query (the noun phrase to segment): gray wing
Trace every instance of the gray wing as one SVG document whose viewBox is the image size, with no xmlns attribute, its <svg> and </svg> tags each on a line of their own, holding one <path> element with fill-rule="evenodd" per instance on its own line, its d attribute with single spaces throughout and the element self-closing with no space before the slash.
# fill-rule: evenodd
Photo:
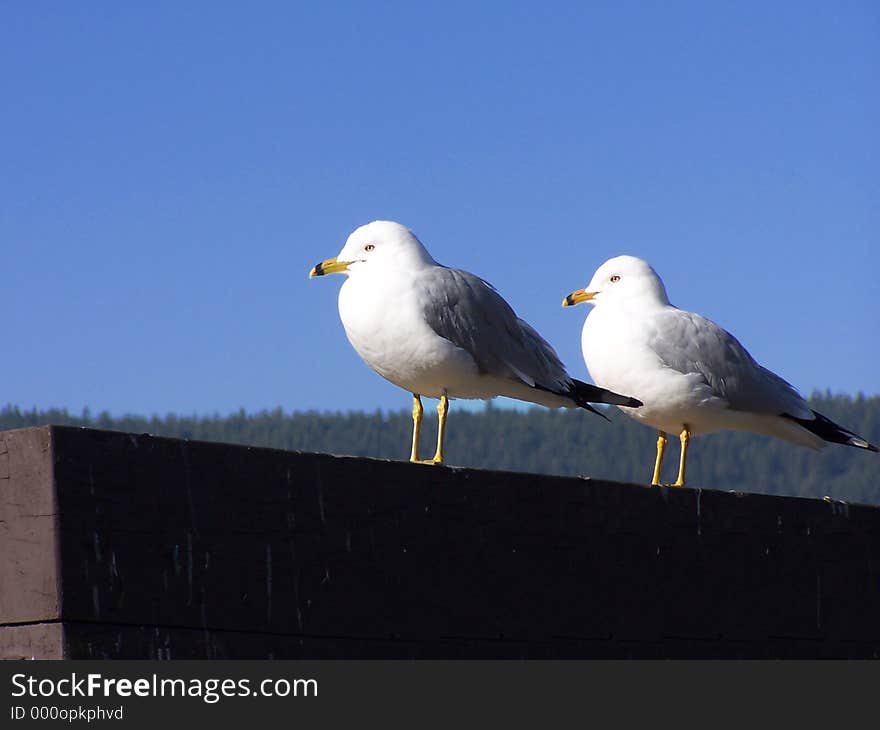
<svg viewBox="0 0 880 730">
<path fill-rule="evenodd" d="M 567 392 L 571 386 L 571 380 L 553 348 L 526 322 L 518 318 L 512 309 L 490 284 L 469 272 L 439 266 L 426 273 L 420 283 L 426 292 L 424 313 L 429 326 L 438 334 L 469 353 L 475 360 L 481 372 L 522 381 L 531 387 L 537 387 L 555 392 Z"/>
<path fill-rule="evenodd" d="M 699 374 L 717 395 L 726 399 L 732 409 L 757 413 L 786 414 L 800 418 L 813 417 L 804 400 L 793 386 L 777 375 L 757 363 L 734 336 L 710 320 L 693 313 L 673 308 L 658 316 L 650 345 L 666 366 L 683 373 Z"/>
</svg>

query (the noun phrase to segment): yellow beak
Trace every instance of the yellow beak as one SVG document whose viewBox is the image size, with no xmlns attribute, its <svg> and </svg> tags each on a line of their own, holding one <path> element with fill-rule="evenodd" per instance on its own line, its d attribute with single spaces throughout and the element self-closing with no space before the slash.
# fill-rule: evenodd
<svg viewBox="0 0 880 730">
<path fill-rule="evenodd" d="M 340 273 L 345 271 L 351 262 L 345 261 L 339 261 L 334 257 L 321 262 L 312 268 L 309 273 L 309 278 L 335 273 Z"/>
<path fill-rule="evenodd" d="M 583 289 L 580 289 L 573 292 L 564 298 L 562 305 L 564 307 L 573 306 L 580 303 L 590 301 L 596 296 L 597 292 L 589 292 Z"/>
</svg>

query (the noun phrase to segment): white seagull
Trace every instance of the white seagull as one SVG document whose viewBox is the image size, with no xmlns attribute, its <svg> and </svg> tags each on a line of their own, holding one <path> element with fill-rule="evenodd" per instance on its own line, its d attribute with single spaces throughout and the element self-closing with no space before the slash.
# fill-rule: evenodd
<svg viewBox="0 0 880 730">
<path fill-rule="evenodd" d="M 563 299 L 563 307 L 589 301 L 593 306 L 582 328 L 582 351 L 591 378 L 601 386 L 629 393 L 644 402 L 638 410 L 623 408 L 628 415 L 659 430 L 652 485 L 659 485 L 667 432 L 679 434 L 681 445 L 679 472 L 675 486 L 683 486 L 689 437 L 722 429 L 753 431 L 819 450 L 831 441 L 877 452 L 879 448 L 809 408 L 808 404 L 788 382 L 757 363 L 736 338 L 709 319 L 671 306 L 662 280 L 646 261 L 632 256 L 619 256 L 602 263 L 587 287 L 573 292 Z"/>
<path fill-rule="evenodd" d="M 411 462 L 435 464 L 443 463 L 443 445 L 449 398 L 486 399 L 505 396 L 550 407 L 580 407 L 598 413 L 588 402 L 638 407 L 641 402 L 571 378 L 551 346 L 529 325 L 518 317 L 491 285 L 471 273 L 439 265 L 412 232 L 398 222 L 374 221 L 353 231 L 338 256 L 319 263 L 310 271 L 309 278 L 337 272 L 348 275 L 338 295 L 339 312 L 347 337 L 358 354 L 376 373 L 413 394 Z M 437 448 L 433 459 L 420 460 L 418 454 L 420 425 L 423 412 L 420 395 L 439 399 Z"/>
</svg>

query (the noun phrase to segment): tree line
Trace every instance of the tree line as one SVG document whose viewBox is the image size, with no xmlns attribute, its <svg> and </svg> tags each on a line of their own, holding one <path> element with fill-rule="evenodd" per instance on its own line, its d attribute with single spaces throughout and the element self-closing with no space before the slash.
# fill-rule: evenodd
<svg viewBox="0 0 880 730">
<path fill-rule="evenodd" d="M 583 475 L 595 478 L 640 483 L 649 483 L 655 454 L 656 432 L 631 420 L 612 407 L 606 411 L 611 423 L 583 411 L 541 409 L 517 410 L 494 406 L 490 401 L 482 411 L 451 409 L 447 427 L 446 456 L 449 465 L 561 475 Z M 286 449 L 404 460 L 410 455 L 411 419 L 410 412 L 285 412 L 281 410 L 202 416 L 152 416 L 93 414 L 86 409 L 79 416 L 62 409 L 26 410 L 10 405 L 0 411 L 0 430 L 50 424 L 71 425 L 171 437 Z M 826 496 L 853 502 L 880 504 L 880 456 L 858 449 L 832 445 L 819 452 L 757 435 L 727 431 L 695 438 L 688 453 L 688 486 L 820 498 Z M 811 407 L 874 443 L 880 443 L 880 396 L 812 394 Z M 422 452 L 428 457 L 433 451 L 437 418 L 427 406 L 422 433 Z M 678 462 L 678 440 L 671 436 L 663 476 L 665 482 L 674 481 Z"/>
</svg>

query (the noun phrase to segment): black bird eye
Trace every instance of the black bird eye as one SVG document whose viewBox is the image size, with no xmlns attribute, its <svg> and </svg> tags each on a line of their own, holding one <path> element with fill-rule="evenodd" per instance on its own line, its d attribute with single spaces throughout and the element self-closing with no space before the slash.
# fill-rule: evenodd
<svg viewBox="0 0 880 730">
<path fill-rule="evenodd" d="M 618 275 L 613 275 L 610 277 L 610 281 L 613 283 L 615 283 L 619 281 L 621 277 Z"/>
<path fill-rule="evenodd" d="M 376 248 L 374 244 L 367 244 L 364 248 L 365 251 L 368 252 L 372 251 Z"/>
</svg>

